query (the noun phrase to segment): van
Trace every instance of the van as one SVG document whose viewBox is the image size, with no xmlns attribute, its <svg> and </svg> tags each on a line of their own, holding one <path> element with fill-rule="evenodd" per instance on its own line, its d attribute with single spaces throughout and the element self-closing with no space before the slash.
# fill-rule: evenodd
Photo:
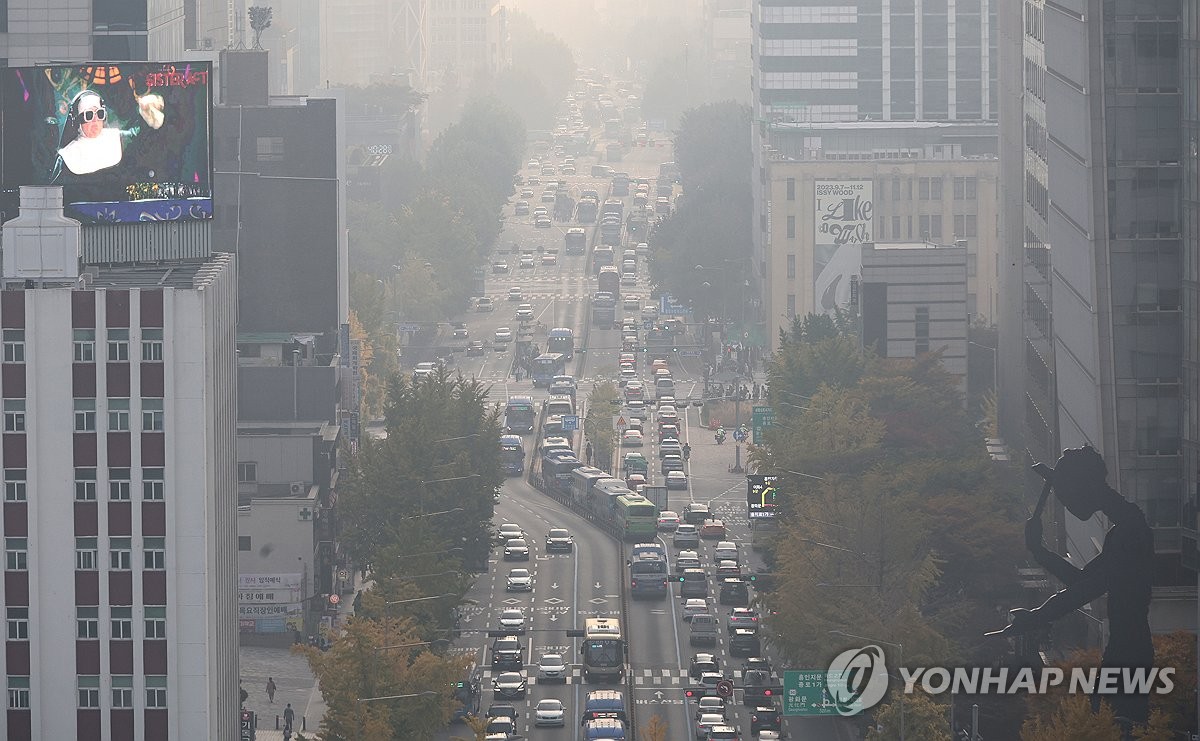
<svg viewBox="0 0 1200 741">
<path fill-rule="evenodd" d="M 658 377 L 655 382 L 655 389 L 656 399 L 661 399 L 665 397 L 674 397 L 675 391 L 673 379 L 669 377 Z"/>
<path fill-rule="evenodd" d="M 718 641 L 719 631 L 716 617 L 711 614 L 697 614 L 692 617 L 690 624 L 689 645 L 707 644 L 716 645 Z"/>
<path fill-rule="evenodd" d="M 590 721 L 598 719 L 614 719 L 624 723 L 627 719 L 625 704 L 623 695 L 620 691 L 612 690 L 595 690 L 587 693 L 585 700 L 585 706 L 581 718 L 580 724 L 583 725 Z"/>
<path fill-rule="evenodd" d="M 682 571 L 680 578 L 680 596 L 684 598 L 707 598 L 708 594 L 708 580 L 706 572 L 700 568 L 689 568 Z"/>
<path fill-rule="evenodd" d="M 561 396 L 552 396 L 546 401 L 545 406 L 547 415 L 574 415 L 574 405 L 570 396 L 563 395 Z"/>
</svg>

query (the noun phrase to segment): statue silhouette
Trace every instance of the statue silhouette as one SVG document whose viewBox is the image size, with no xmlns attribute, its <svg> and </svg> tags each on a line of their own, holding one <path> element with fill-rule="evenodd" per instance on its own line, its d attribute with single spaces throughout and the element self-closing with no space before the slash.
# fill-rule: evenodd
<svg viewBox="0 0 1200 741">
<path fill-rule="evenodd" d="M 1026 522 L 1025 539 L 1035 561 L 1067 586 L 1036 608 L 1010 610 L 1010 625 L 997 634 L 1018 635 L 1039 629 L 1103 596 L 1108 595 L 1109 639 L 1103 654 L 1102 666 L 1124 668 L 1153 667 L 1154 652 L 1148 620 L 1154 552 L 1152 532 L 1140 508 L 1107 485 L 1105 461 L 1093 447 L 1086 447 L 1065 450 L 1053 469 L 1039 463 L 1033 467 L 1046 482 L 1032 517 Z M 1047 549 L 1042 541 L 1041 511 L 1051 490 L 1073 516 L 1084 521 L 1101 511 L 1112 524 L 1104 538 L 1102 550 L 1082 568 L 1075 567 L 1063 557 Z M 1096 707 L 1100 698 L 1108 701 L 1126 729 L 1131 724 L 1144 724 L 1148 717 L 1148 696 L 1144 694 L 1115 694 L 1092 698 Z"/>
</svg>

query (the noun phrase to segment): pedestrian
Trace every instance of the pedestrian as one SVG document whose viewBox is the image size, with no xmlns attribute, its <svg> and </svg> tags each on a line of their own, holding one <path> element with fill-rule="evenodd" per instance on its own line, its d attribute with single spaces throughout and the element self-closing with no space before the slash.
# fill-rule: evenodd
<svg viewBox="0 0 1200 741">
<path fill-rule="evenodd" d="M 273 704 L 276 691 L 277 687 L 272 677 L 269 677 L 266 686 L 266 690 L 268 697 L 269 703 Z"/>
<path fill-rule="evenodd" d="M 284 728 L 284 733 L 289 733 L 293 730 L 294 714 L 294 710 L 289 702 L 283 712 Z"/>
</svg>

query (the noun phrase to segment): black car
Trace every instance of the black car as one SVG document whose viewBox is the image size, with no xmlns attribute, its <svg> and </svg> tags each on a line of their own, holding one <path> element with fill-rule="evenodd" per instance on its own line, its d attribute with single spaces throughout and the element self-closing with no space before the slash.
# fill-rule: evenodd
<svg viewBox="0 0 1200 741">
<path fill-rule="evenodd" d="M 723 605 L 740 606 L 747 606 L 749 603 L 749 593 L 747 585 L 742 579 L 734 577 L 728 577 L 721 580 L 719 596 L 719 604 Z"/>
<path fill-rule="evenodd" d="M 492 643 L 491 669 L 504 669 L 521 670 L 524 666 L 523 646 L 519 638 L 509 635 L 498 638 Z"/>
<path fill-rule="evenodd" d="M 708 653 L 697 653 L 692 658 L 689 670 L 689 676 L 694 680 L 698 681 L 704 672 L 717 673 L 721 672 L 719 659 L 715 655 Z"/>
<path fill-rule="evenodd" d="M 466 347 L 466 355 L 471 356 L 477 356 L 486 354 L 486 347 L 483 341 L 477 340 L 471 340 Z"/>
<path fill-rule="evenodd" d="M 751 735 L 755 736 L 762 730 L 772 730 L 777 731 L 781 730 L 781 714 L 778 708 L 771 704 L 770 706 L 755 707 L 751 714 Z"/>
<path fill-rule="evenodd" d="M 772 689 L 772 679 L 770 671 L 758 668 L 743 670 L 742 683 L 744 688 L 743 699 L 744 706 L 755 707 L 770 704 L 774 693 Z"/>
<path fill-rule="evenodd" d="M 562 528 L 554 528 L 549 530 L 546 537 L 545 546 L 546 552 L 553 552 L 558 551 L 567 552 L 571 552 L 573 548 L 573 538 L 567 530 Z"/>
<path fill-rule="evenodd" d="M 756 631 L 740 628 L 735 630 L 729 640 L 729 652 L 731 656 L 756 656 L 761 653 L 761 642 Z"/>
</svg>

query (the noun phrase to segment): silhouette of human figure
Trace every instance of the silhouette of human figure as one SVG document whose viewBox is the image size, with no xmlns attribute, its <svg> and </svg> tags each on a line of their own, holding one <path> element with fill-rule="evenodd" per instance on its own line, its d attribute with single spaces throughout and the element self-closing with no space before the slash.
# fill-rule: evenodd
<svg viewBox="0 0 1200 741">
<path fill-rule="evenodd" d="M 1152 532 L 1141 509 L 1107 484 L 1105 463 L 1094 447 L 1086 447 L 1065 450 L 1053 469 L 1039 463 L 1035 469 L 1046 481 L 1041 500 L 1025 527 L 1025 541 L 1035 561 L 1067 586 L 1036 608 L 1010 610 L 1010 625 L 999 633 L 1017 635 L 1039 629 L 1103 596 L 1108 595 L 1109 639 L 1101 660 L 1104 667 L 1133 668 L 1153 666 L 1154 652 L 1148 618 L 1154 553 Z M 1081 569 L 1046 548 L 1042 541 L 1041 510 L 1051 489 L 1071 514 L 1082 521 L 1101 511 L 1112 524 L 1104 538 L 1102 550 Z M 1148 696 L 1144 694 L 1118 694 L 1093 697 L 1094 707 L 1100 698 L 1108 701 L 1125 726 L 1146 723 L 1148 716 Z"/>
</svg>

